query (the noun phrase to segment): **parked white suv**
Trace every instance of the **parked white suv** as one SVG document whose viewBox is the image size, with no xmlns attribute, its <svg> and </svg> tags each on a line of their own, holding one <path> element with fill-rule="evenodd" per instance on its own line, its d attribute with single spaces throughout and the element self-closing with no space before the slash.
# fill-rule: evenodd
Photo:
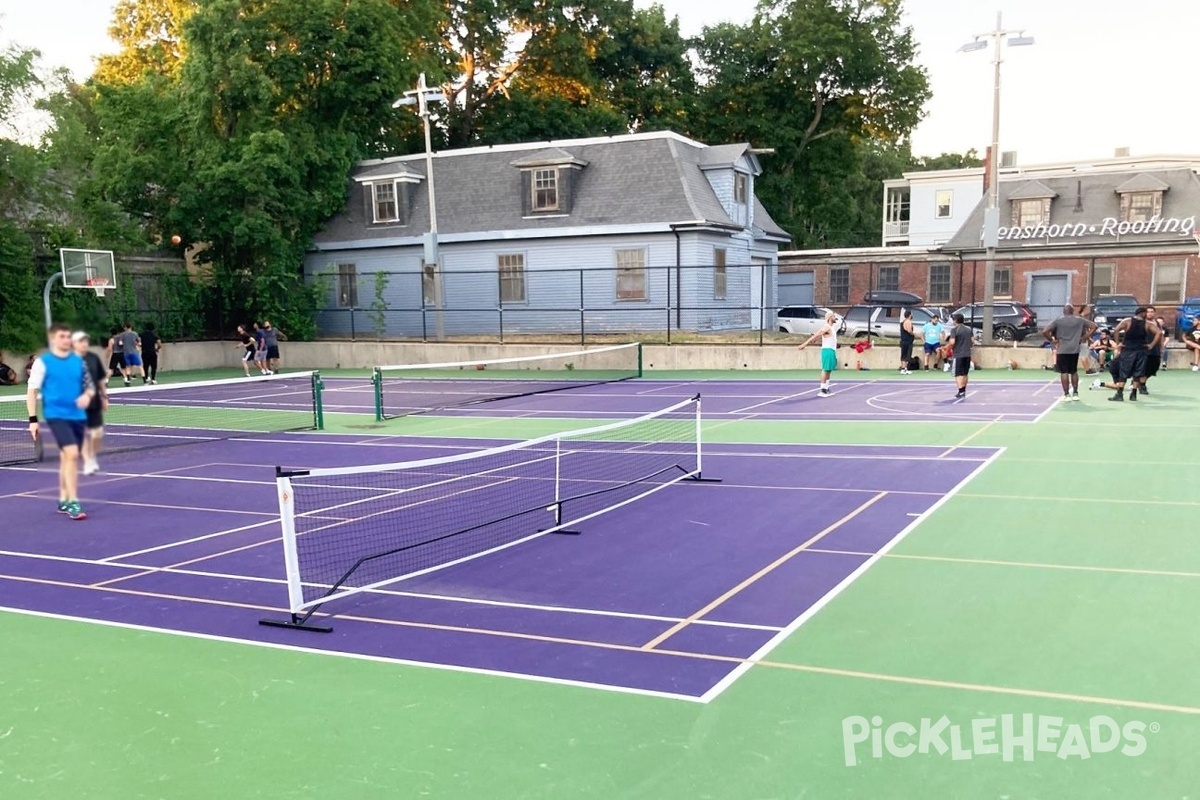
<svg viewBox="0 0 1200 800">
<path fill-rule="evenodd" d="M 779 331 L 785 333 L 806 335 L 810 336 L 817 332 L 823 326 L 825 317 L 830 310 L 824 307 L 805 305 L 794 305 L 779 309 L 777 316 Z M 845 320 L 839 315 L 835 314 L 836 320 L 836 329 L 839 334 L 844 333 L 846 329 Z"/>
</svg>

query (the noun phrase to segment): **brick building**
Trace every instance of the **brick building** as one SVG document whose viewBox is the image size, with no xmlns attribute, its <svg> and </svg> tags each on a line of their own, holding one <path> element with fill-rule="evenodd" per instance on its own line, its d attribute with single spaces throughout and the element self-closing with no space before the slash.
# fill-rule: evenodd
<svg viewBox="0 0 1200 800">
<path fill-rule="evenodd" d="M 1064 303 L 1086 304 L 1101 294 L 1133 294 L 1140 303 L 1154 303 L 1167 318 L 1189 294 L 1200 295 L 1200 248 L 1195 237 L 1200 208 L 1200 158 L 1116 158 L 1101 163 L 1002 169 L 999 191 L 1001 226 L 995 274 L 995 297 L 1030 304 L 1042 319 L 1053 318 Z M 982 228 L 986 200 L 982 198 L 951 237 L 939 245 L 780 252 L 779 293 L 781 302 L 810 302 L 842 309 L 861 301 L 865 291 L 895 289 L 913 292 L 931 304 L 956 306 L 983 299 L 984 259 Z M 912 206 L 908 212 L 914 220 L 944 210 L 945 192 L 941 193 L 942 209 Z M 959 186 L 970 169 L 937 173 Z"/>
</svg>

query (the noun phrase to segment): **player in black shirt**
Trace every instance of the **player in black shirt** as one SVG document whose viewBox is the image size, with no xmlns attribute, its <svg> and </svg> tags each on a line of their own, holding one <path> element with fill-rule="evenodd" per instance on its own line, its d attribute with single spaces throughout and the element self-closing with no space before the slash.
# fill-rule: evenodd
<svg viewBox="0 0 1200 800">
<path fill-rule="evenodd" d="M 97 459 L 103 440 L 103 412 L 108 408 L 107 385 L 107 372 L 101 358 L 91 351 L 89 337 L 86 332 L 78 331 L 71 336 L 75 353 L 83 359 L 87 371 L 96 389 L 96 393 L 92 398 L 86 410 L 86 427 L 81 452 L 83 462 L 82 474 L 90 475 L 100 471 Z"/>
<path fill-rule="evenodd" d="M 139 335 L 144 373 L 149 384 L 156 384 L 156 380 L 158 365 L 158 355 L 162 346 L 161 340 L 155 330 L 154 322 L 147 322 Z"/>
</svg>

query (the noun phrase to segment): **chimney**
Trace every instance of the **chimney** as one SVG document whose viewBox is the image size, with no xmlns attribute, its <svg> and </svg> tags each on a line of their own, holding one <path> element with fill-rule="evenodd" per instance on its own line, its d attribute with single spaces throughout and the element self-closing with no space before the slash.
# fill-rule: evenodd
<svg viewBox="0 0 1200 800">
<path fill-rule="evenodd" d="M 1117 147 L 1114 152 L 1114 158 L 1126 158 L 1130 156 L 1130 147 L 1126 146 L 1122 147 Z"/>
</svg>

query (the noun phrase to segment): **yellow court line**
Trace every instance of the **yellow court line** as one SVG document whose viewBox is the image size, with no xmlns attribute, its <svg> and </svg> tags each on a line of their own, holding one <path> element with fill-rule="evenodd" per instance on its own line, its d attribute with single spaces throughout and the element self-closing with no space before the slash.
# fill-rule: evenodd
<svg viewBox="0 0 1200 800">
<path fill-rule="evenodd" d="M 985 559 L 912 554 L 903 554 L 888 552 L 882 558 L 997 566 L 1006 566 L 1045 569 L 1145 576 L 1193 578 L 1200 578 L 1200 572 L 1081 565 L 1071 564 L 1058 564 L 1043 562 L 1031 562 L 996 559 Z M 818 549 L 814 548 L 809 552 L 825 554 L 860 556 L 870 557 L 876 554 L 868 552 Z"/>
<path fill-rule="evenodd" d="M 828 526 L 785 554 L 781 556 L 685 619 L 677 623 L 642 646 L 643 650 L 652 650 L 677 633 L 714 610 L 745 589 L 753 584 L 846 523 L 862 513 L 887 495 L 887 491 L 881 491 L 838 520 Z"/>
<path fill-rule="evenodd" d="M 1052 700 L 1117 706 L 1142 710 L 1159 711 L 1192 715 L 1200 715 L 1200 708 L 1195 707 L 1097 696 L 952 681 L 896 675 L 773 661 L 759 661 L 757 665 L 817 674 L 855 678 L 927 687 L 981 692 Z"/>
<path fill-rule="evenodd" d="M 1200 502 L 1189 501 L 1157 500 L 1090 496 L 1086 497 L 1062 497 L 973 493 L 960 493 L 956 497 L 984 499 L 997 499 L 1010 501 L 1021 500 L 1044 502 L 1065 502 L 1093 504 L 1098 503 L 1128 504 L 1158 506 L 1180 506 L 1189 507 L 1200 506 Z"/>
<path fill-rule="evenodd" d="M 996 418 L 986 424 L 957 443 L 938 455 L 938 458 L 948 455 L 957 449 L 963 447 L 968 443 L 985 432 L 998 422 L 1000 418 Z"/>
<path fill-rule="evenodd" d="M 1200 715 L 1200 708 L 1126 699 L 970 683 L 765 660 L 755 661 L 743 658 L 663 649 L 647 650 L 637 646 L 468 627 L 375 618 L 355 615 L 336 615 L 338 619 L 410 628 L 425 629 L 591 647 L 618 651 L 648 653 L 652 655 L 686 658 L 737 665 L 748 663 L 752 665 L 785 670 L 919 686 L 1115 706 L 1193 715 Z M 269 606 L 117 588 L 100 588 L 54 580 L 0 574 L 0 579 L 43 585 L 123 594 L 275 613 L 288 613 L 281 609 Z M 161 632 L 180 634 L 185 632 L 160 627 Z M 262 644 L 252 639 L 242 639 L 244 643 L 253 646 Z M 77 618 L 82 622 L 102 623 L 105 621 Z M 340 655 L 313 648 L 314 653 Z M 317 614 L 318 619 L 335 615 Z"/>
</svg>

